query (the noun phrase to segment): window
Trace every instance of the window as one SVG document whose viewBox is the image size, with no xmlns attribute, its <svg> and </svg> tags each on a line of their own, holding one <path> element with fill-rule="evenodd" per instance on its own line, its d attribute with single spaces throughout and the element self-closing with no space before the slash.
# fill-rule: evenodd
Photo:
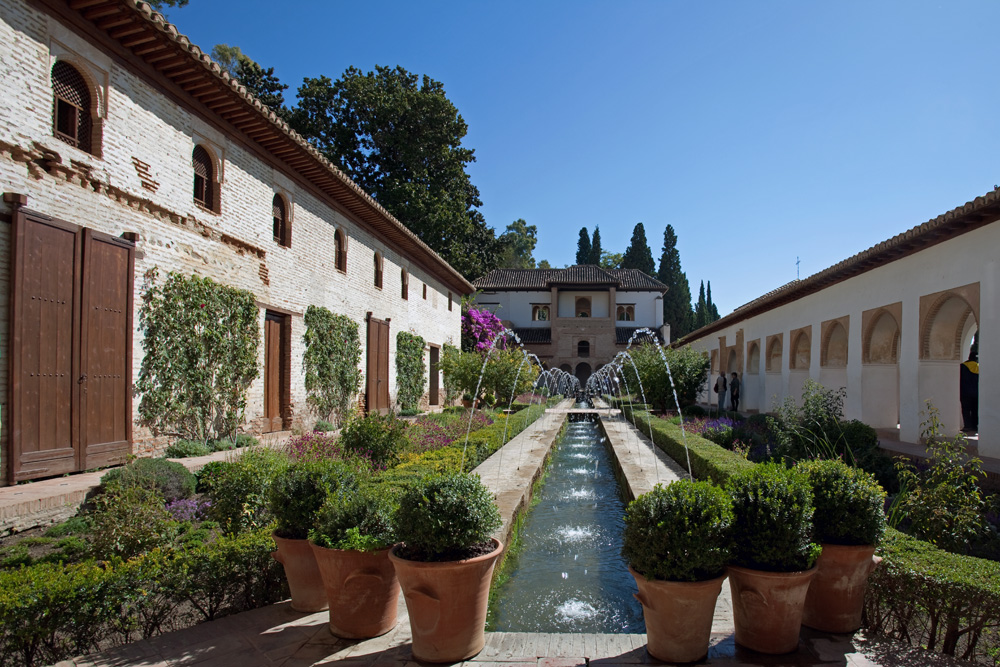
<svg viewBox="0 0 1000 667">
<path fill-rule="evenodd" d="M 383 285 L 383 275 L 382 258 L 380 254 L 376 252 L 374 256 L 374 286 L 381 289 Z"/>
<path fill-rule="evenodd" d="M 549 321 L 549 305 L 532 305 L 532 321 Z"/>
<path fill-rule="evenodd" d="M 590 353 L 590 347 L 589 342 L 584 340 L 585 341 L 579 341 L 577 347 L 577 357 L 589 357 Z"/>
<path fill-rule="evenodd" d="M 93 136 L 92 97 L 85 79 L 75 67 L 63 61 L 57 61 L 53 67 L 51 74 L 54 97 L 53 120 L 54 135 L 66 143 L 89 153 L 94 153 Z"/>
<path fill-rule="evenodd" d="M 453 306 L 453 300 L 452 293 L 450 290 L 448 293 L 448 310 L 452 312 Z"/>
<path fill-rule="evenodd" d="M 616 319 L 619 321 L 635 321 L 634 305 L 618 305 L 616 311 Z"/>
<path fill-rule="evenodd" d="M 427 286 L 425 283 L 422 288 L 422 297 L 425 301 L 427 298 Z"/>
<path fill-rule="evenodd" d="M 285 202 L 282 196 L 276 194 L 273 199 L 273 234 L 275 242 L 285 247 L 290 247 L 290 224 L 288 220 L 287 209 Z"/>
<path fill-rule="evenodd" d="M 216 205 L 217 201 L 215 189 L 214 167 L 212 158 L 206 149 L 199 144 L 193 149 L 192 162 L 194 173 L 194 183 L 193 198 L 195 202 L 212 211 L 217 211 Z"/>
<path fill-rule="evenodd" d="M 347 245 L 346 236 L 342 230 L 335 230 L 335 268 L 339 271 L 346 273 L 347 265 Z"/>
<path fill-rule="evenodd" d="M 591 317 L 591 302 L 589 297 L 579 297 L 576 299 L 575 314 L 576 317 Z"/>
<path fill-rule="evenodd" d="M 408 275 L 405 269 L 401 269 L 401 298 L 408 301 Z"/>
</svg>

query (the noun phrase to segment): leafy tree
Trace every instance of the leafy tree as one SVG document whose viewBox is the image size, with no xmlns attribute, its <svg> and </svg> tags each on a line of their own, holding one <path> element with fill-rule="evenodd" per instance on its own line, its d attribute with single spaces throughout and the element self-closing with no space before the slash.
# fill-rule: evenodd
<svg viewBox="0 0 1000 667">
<path fill-rule="evenodd" d="M 576 255 L 576 265 L 582 265 L 586 264 L 590 261 L 591 253 L 591 243 L 587 228 L 583 226 L 579 233 L 578 247 Z"/>
<path fill-rule="evenodd" d="M 531 389 L 534 380 L 542 370 L 524 357 L 524 353 L 518 348 L 514 348 L 494 350 L 489 356 L 484 375 L 481 389 L 481 393 L 493 396 L 499 405 L 505 407 L 512 398 Z M 485 355 L 479 354 L 481 359 Z"/>
<path fill-rule="evenodd" d="M 677 237 L 671 224 L 667 224 L 664 234 L 664 238 L 657 279 L 669 288 L 663 300 L 664 321 L 670 325 L 671 333 L 675 339 L 683 336 L 690 331 L 691 323 L 693 318 L 690 289 L 686 275 L 681 269 L 681 262 L 676 245 Z"/>
<path fill-rule="evenodd" d="M 544 260 L 540 260 L 537 264 L 537 268 L 540 269 L 552 269 L 551 264 L 547 261 L 549 260 L 542 259 Z"/>
<path fill-rule="evenodd" d="M 500 268 L 511 268 L 530 269 L 535 268 L 535 261 L 532 254 L 537 242 L 537 227 L 533 225 L 528 225 L 524 219 L 519 219 L 508 225 L 506 231 L 498 238 L 503 247 L 500 263 Z"/>
<path fill-rule="evenodd" d="M 140 423 L 159 433 L 177 434 L 186 439 L 206 441 L 229 435 L 235 440 L 236 429 L 242 422 L 247 402 L 246 391 L 259 374 L 257 355 L 260 339 L 259 311 L 253 293 L 217 283 L 208 278 L 170 273 L 164 284 L 157 284 L 157 272 L 155 268 L 148 273 L 139 313 L 144 353 L 136 388 L 140 398 L 138 410 Z"/>
<path fill-rule="evenodd" d="M 591 242 L 591 250 L 587 264 L 600 265 L 602 255 L 601 240 L 599 226 L 595 226 Z"/>
<path fill-rule="evenodd" d="M 635 364 L 635 368 L 630 364 L 623 364 L 623 371 L 628 386 L 635 397 L 639 395 L 639 385 L 636 375 L 637 368 L 646 399 L 653 407 L 662 412 L 676 407 L 669 375 L 658 350 L 662 350 L 669 365 L 681 407 L 693 404 L 702 385 L 710 364 L 709 358 L 701 352 L 696 351 L 689 345 L 679 349 L 662 348 L 655 344 L 648 342 L 630 349 L 630 353 Z"/>
<path fill-rule="evenodd" d="M 599 266 L 606 269 L 617 269 L 622 268 L 623 255 L 620 253 L 614 253 L 607 251 L 602 251 Z"/>
<path fill-rule="evenodd" d="M 228 73 L 246 87 L 248 92 L 256 97 L 283 118 L 287 121 L 290 111 L 285 107 L 284 92 L 289 87 L 282 83 L 274 74 L 274 68 L 264 68 L 244 53 L 238 45 L 216 44 L 211 51 L 212 58 Z"/>
<path fill-rule="evenodd" d="M 423 338 L 410 332 L 400 331 L 397 335 L 396 357 L 397 399 L 402 409 L 415 409 L 424 391 L 424 380 L 426 373 L 426 368 L 423 355 L 425 343 Z"/>
<path fill-rule="evenodd" d="M 359 369 L 361 350 L 358 324 L 346 315 L 333 313 L 325 307 L 308 306 L 305 316 L 306 330 L 304 336 L 305 351 L 303 357 L 307 402 L 321 419 L 328 420 L 333 419 L 336 424 L 343 424 L 350 412 L 351 405 L 360 385 L 361 373 Z"/>
<path fill-rule="evenodd" d="M 623 256 L 622 264 L 622 268 L 627 269 L 637 269 L 651 276 L 655 274 L 655 266 L 651 251 L 647 242 L 643 224 L 640 221 L 634 228 L 630 243 Z"/>
<path fill-rule="evenodd" d="M 211 51 L 211 55 L 214 61 L 219 64 L 222 69 L 233 77 L 237 77 L 237 70 L 240 60 L 249 59 L 242 51 L 239 46 L 219 43 L 215 45 Z"/>
<path fill-rule="evenodd" d="M 376 66 L 375 71 L 366 73 L 350 66 L 336 82 L 325 76 L 306 78 L 298 90 L 298 103 L 289 120 L 291 125 L 385 208 L 468 279 L 479 277 L 497 266 L 502 245 L 488 226 L 478 208 L 482 204 L 478 190 L 472 183 L 465 167 L 475 161 L 474 151 L 461 145 L 467 131 L 466 123 L 446 95 L 442 84 L 425 75 L 421 78 L 399 67 Z"/>
<path fill-rule="evenodd" d="M 180 8 L 184 7 L 188 4 L 189 0 L 149 0 L 149 3 L 153 9 L 162 13 L 168 7 L 175 8 Z"/>
</svg>

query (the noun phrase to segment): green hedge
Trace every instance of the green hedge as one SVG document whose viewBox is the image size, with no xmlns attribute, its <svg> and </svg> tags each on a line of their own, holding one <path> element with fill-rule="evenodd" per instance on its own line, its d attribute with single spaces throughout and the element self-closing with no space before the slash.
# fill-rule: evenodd
<svg viewBox="0 0 1000 667">
<path fill-rule="evenodd" d="M 993 664 L 1000 653 L 1000 563 L 946 552 L 930 544 L 889 528 L 879 551 L 884 560 L 871 576 L 865 603 L 865 625 L 868 629 L 915 646 L 965 660 Z"/>
<path fill-rule="evenodd" d="M 149 637 L 198 622 L 267 605 L 286 598 L 288 594 L 281 566 L 269 556 L 274 546 L 269 528 L 218 539 L 184 551 L 155 551 L 127 561 L 101 562 L 90 561 L 68 566 L 46 563 L 0 572 L 0 667 L 52 664 L 71 657 Z"/>
<path fill-rule="evenodd" d="M 653 417 L 639 407 L 619 404 L 624 414 L 643 433 L 649 435 L 650 426 L 652 430 L 651 438 L 656 445 L 683 467 L 687 468 L 687 455 L 690 454 L 691 470 L 696 479 L 707 479 L 722 486 L 732 475 L 755 465 L 737 453 L 727 450 L 700 436 L 689 433 L 682 437 L 681 428 L 664 419 Z M 687 454 L 685 450 L 685 440 L 687 444 Z"/>
</svg>

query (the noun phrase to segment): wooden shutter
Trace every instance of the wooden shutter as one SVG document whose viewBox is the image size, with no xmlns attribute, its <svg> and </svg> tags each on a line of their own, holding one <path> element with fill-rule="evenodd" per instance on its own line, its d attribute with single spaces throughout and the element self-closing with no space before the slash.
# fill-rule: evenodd
<svg viewBox="0 0 1000 667">
<path fill-rule="evenodd" d="M 282 415 L 282 379 L 285 374 L 283 366 L 282 341 L 283 319 L 281 315 L 268 311 L 265 315 L 265 325 L 264 402 L 264 415 L 267 419 L 264 428 L 265 432 L 281 431 L 283 424 Z"/>
</svg>

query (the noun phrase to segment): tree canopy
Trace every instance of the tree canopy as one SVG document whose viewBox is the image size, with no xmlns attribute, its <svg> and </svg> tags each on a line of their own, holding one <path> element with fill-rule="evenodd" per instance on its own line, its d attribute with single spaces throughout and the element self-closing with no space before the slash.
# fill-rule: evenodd
<svg viewBox="0 0 1000 667">
<path fill-rule="evenodd" d="M 576 265 L 582 265 L 590 263 L 591 253 L 591 243 L 590 236 L 586 227 L 580 228 L 576 258 Z"/>
<path fill-rule="evenodd" d="M 689 283 L 685 273 L 681 270 L 681 262 L 679 252 L 676 246 L 677 242 L 677 237 L 672 225 L 668 224 L 664 232 L 664 239 L 657 277 L 659 281 L 667 285 L 668 290 L 663 299 L 664 322 L 670 325 L 671 336 L 676 339 L 691 331 L 691 327 L 693 316 Z"/>
<path fill-rule="evenodd" d="M 512 223 L 508 224 L 506 230 L 499 238 L 502 248 L 499 265 L 502 268 L 512 268 L 531 269 L 535 268 L 535 261 L 532 254 L 537 242 L 537 227 L 533 225 L 528 225 L 524 219 L 518 219 Z"/>
<path fill-rule="evenodd" d="M 637 269 L 651 276 L 655 274 L 655 266 L 651 251 L 647 242 L 643 223 L 640 222 L 635 225 L 630 243 L 623 256 L 622 264 L 622 268 L 629 269 Z"/>
<path fill-rule="evenodd" d="M 585 263 L 595 265 L 600 265 L 602 254 L 601 240 L 599 226 L 596 226 L 591 240 L 591 248 L 588 261 Z"/>
</svg>

